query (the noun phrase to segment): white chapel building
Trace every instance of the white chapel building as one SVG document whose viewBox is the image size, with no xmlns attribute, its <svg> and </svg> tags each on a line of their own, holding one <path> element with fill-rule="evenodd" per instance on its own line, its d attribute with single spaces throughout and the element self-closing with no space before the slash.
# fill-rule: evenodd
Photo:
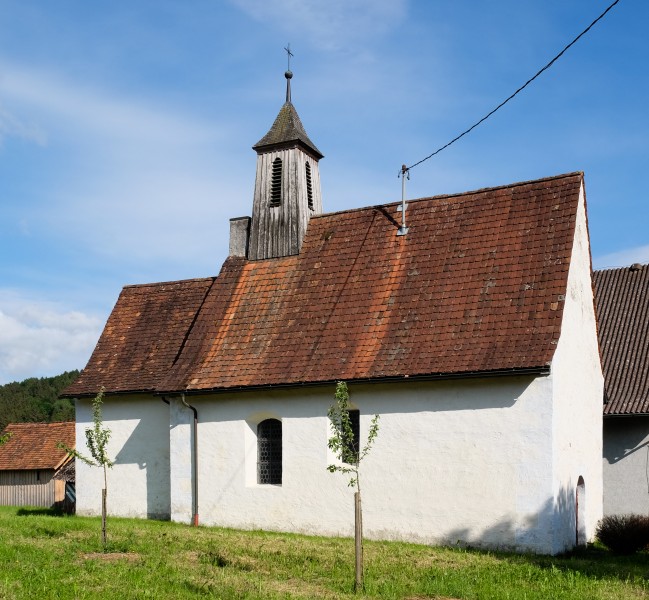
<svg viewBox="0 0 649 600">
<path fill-rule="evenodd" d="M 424 198 L 406 203 L 408 234 L 398 235 L 402 217 L 398 202 L 333 213 L 323 212 L 318 163 L 324 156 L 307 135 L 290 97 L 290 75 L 287 71 L 287 97 L 270 130 L 255 146 L 257 165 L 251 217 L 231 219 L 230 254 L 217 276 L 124 287 L 86 368 L 64 394 L 76 398 L 77 448 L 84 453 L 84 430 L 92 425 L 91 399 L 104 387 L 103 421 L 112 432 L 109 451 L 116 464 L 109 472 L 108 514 L 248 529 L 254 528 L 325 535 L 353 535 L 353 497 L 345 477 L 327 472 L 330 463 L 328 410 L 338 381 L 347 381 L 362 439 L 374 414 L 381 415 L 377 441 L 362 466 L 365 535 L 370 538 L 559 553 L 591 539 L 602 510 L 602 378 L 595 321 L 584 178 L 580 172 L 469 192 Z M 100 470 L 77 463 L 77 514 L 100 514 L 102 478 Z"/>
</svg>

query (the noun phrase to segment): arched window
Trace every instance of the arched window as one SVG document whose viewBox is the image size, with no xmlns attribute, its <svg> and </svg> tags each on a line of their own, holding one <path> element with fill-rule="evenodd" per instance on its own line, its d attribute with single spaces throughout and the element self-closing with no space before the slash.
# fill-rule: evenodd
<svg viewBox="0 0 649 600">
<path fill-rule="evenodd" d="M 279 206 L 281 203 L 281 194 L 282 172 L 282 159 L 278 157 L 273 161 L 272 168 L 271 190 L 270 201 L 270 206 Z"/>
<path fill-rule="evenodd" d="M 313 197 L 312 181 L 311 174 L 311 170 L 310 163 L 306 161 L 305 165 L 306 179 L 307 193 L 308 207 L 310 210 L 314 210 Z"/>
<path fill-rule="evenodd" d="M 258 484 L 282 484 L 282 422 L 276 419 L 267 419 L 258 424 L 257 428 L 258 448 Z"/>
</svg>

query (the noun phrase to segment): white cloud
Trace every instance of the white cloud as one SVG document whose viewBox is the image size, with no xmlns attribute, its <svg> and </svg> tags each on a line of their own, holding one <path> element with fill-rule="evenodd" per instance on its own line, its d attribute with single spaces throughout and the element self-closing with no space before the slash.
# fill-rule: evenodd
<svg viewBox="0 0 649 600">
<path fill-rule="evenodd" d="M 398 25 L 406 15 L 406 0 L 328 0 L 324 3 L 320 0 L 279 0 L 270 2 L 266 0 L 230 0 L 238 7 L 256 20 L 268 23 L 292 35 L 300 31 L 318 47 L 328 50 L 337 50 L 352 45 L 356 47 L 362 46 L 368 38 L 380 35 Z"/>
<path fill-rule="evenodd" d="M 34 301 L 20 297 L 13 293 L 0 291 L 0 384 L 22 380 L 29 377 L 39 377 L 56 375 L 67 370 L 80 369 L 84 367 L 100 335 L 103 324 L 103 317 L 62 309 L 54 304 Z"/>
<path fill-rule="evenodd" d="M 55 123 L 58 129 L 67 131 L 68 135 L 83 134 L 101 135 L 106 141 L 143 140 L 150 144 L 162 141 L 168 143 L 172 139 L 177 145 L 194 144 L 214 138 L 218 132 L 214 122 L 207 123 L 165 110 L 148 103 L 142 104 L 133 98 L 121 97 L 112 91 L 94 88 L 66 78 L 50 71 L 29 68 L 3 61 L 0 65 L 0 89 L 6 105 L 9 101 L 19 107 L 22 112 L 34 111 L 53 128 Z M 27 132 L 36 131 L 42 136 L 41 126 L 23 126 L 18 118 L 7 113 L 7 121 L 15 130 Z"/>
<path fill-rule="evenodd" d="M 649 245 L 644 245 L 611 253 L 593 258 L 593 268 L 598 269 L 629 266 L 634 263 L 649 263 Z"/>
<path fill-rule="evenodd" d="M 23 122 L 0 105 L 0 144 L 6 137 L 16 137 L 25 139 L 36 143 L 42 146 L 46 144 L 47 138 L 45 133 L 38 125 L 28 124 Z"/>
<path fill-rule="evenodd" d="M 225 248 L 229 217 L 241 215 L 231 213 L 233 200 L 238 201 L 249 211 L 253 187 L 250 178 L 240 176 L 228 139 L 236 136 L 234 123 L 205 122 L 179 110 L 172 110 L 106 90 L 96 89 L 53 73 L 19 66 L 4 62 L 0 71 L 0 91 L 7 102 L 47 130 L 52 143 L 47 151 L 54 156 L 65 146 L 65 154 L 53 179 L 46 179 L 49 175 L 39 174 L 46 195 L 34 199 L 33 207 L 26 203 L 15 223 L 17 229 L 61 243 L 72 238 L 85 247 L 88 256 L 121 258 L 126 261 L 174 260 L 188 262 L 197 251 L 199 240 L 213 240 L 215 227 L 219 229 L 220 244 Z M 12 117 L 12 129 L 18 131 L 18 120 Z M 218 270 L 217 256 L 210 263 Z M 2 116 L 0 112 L 0 141 L 2 136 Z"/>
</svg>

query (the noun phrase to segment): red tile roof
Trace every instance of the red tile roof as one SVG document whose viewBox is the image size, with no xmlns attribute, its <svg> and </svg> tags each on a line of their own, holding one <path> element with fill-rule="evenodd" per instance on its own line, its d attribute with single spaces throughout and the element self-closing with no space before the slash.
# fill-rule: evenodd
<svg viewBox="0 0 649 600">
<path fill-rule="evenodd" d="M 187 334 L 214 279 L 206 278 L 173 282 L 128 286 L 124 288 L 109 318 L 99 341 L 86 367 L 75 382 L 65 390 L 65 396 L 94 395 L 103 387 L 112 392 L 153 391 L 175 362 L 182 348 Z"/>
<path fill-rule="evenodd" d="M 625 268 L 596 271 L 593 275 L 598 323 L 598 333 L 605 384 L 605 395 L 604 414 L 609 416 L 643 414 L 649 414 L 649 265 L 635 265 Z"/>
<path fill-rule="evenodd" d="M 17 423 L 8 425 L 3 433 L 10 433 L 11 435 L 7 443 L 0 447 L 0 470 L 33 470 L 56 469 L 66 461 L 67 457 L 65 450 L 57 448 L 57 443 L 62 442 L 70 448 L 75 448 L 75 422 L 61 422 L 59 423 Z"/>
<path fill-rule="evenodd" d="M 299 255 L 262 261 L 228 258 L 207 293 L 195 317 L 185 319 L 186 339 L 176 357 L 150 370 L 149 346 L 164 338 L 168 325 L 156 312 L 138 332 L 123 328 L 144 301 L 156 306 L 157 286 L 139 288 L 139 298 L 120 298 L 79 384 L 69 389 L 77 393 L 95 393 L 100 382 L 108 392 L 156 388 L 160 391 L 227 389 L 254 386 L 323 383 L 328 381 L 438 376 L 548 369 L 559 338 L 582 174 L 574 173 L 547 179 L 408 202 L 408 235 L 396 236 L 400 215 L 397 203 L 312 217 Z M 126 358 L 111 361 L 113 355 Z"/>
</svg>

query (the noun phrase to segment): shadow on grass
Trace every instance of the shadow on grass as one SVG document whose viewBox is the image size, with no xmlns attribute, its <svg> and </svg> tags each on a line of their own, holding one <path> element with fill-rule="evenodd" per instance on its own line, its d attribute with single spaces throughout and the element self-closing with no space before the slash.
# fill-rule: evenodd
<svg viewBox="0 0 649 600">
<path fill-rule="evenodd" d="M 543 568 L 553 568 L 565 571 L 577 571 L 587 576 L 601 578 L 614 578 L 622 580 L 633 579 L 643 579 L 649 582 L 649 554 L 642 552 L 630 555 L 622 555 L 616 554 L 606 549 L 595 546 L 590 546 L 586 548 L 577 550 L 557 557 L 538 557 L 537 564 Z"/>
<path fill-rule="evenodd" d="M 525 563 L 544 569 L 578 573 L 587 577 L 599 579 L 606 578 L 624 581 L 631 580 L 643 580 L 649 583 L 649 555 L 646 551 L 631 555 L 617 555 L 604 548 L 592 545 L 556 556 L 545 555 L 515 554 L 507 554 L 502 557 L 512 563 Z M 483 550 L 471 550 L 480 554 Z"/>
<path fill-rule="evenodd" d="M 28 508 L 22 507 L 17 510 L 16 515 L 19 516 L 54 516 L 56 517 L 65 516 L 65 513 L 59 509 L 39 507 Z"/>
</svg>

